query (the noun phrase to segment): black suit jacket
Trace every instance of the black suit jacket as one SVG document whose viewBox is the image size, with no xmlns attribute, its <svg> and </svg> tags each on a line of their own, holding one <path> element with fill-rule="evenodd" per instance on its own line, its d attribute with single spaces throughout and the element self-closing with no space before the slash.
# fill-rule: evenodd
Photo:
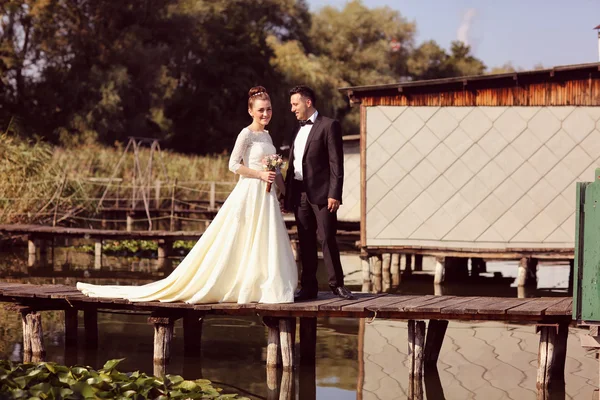
<svg viewBox="0 0 600 400">
<path fill-rule="evenodd" d="M 341 126 L 338 121 L 319 114 L 309 134 L 303 156 L 303 180 L 309 203 L 317 205 L 327 205 L 328 197 L 342 201 L 343 171 L 343 150 Z M 294 199 L 298 196 L 294 192 L 294 142 L 300 129 L 299 125 L 294 132 L 290 149 L 288 166 L 285 183 L 286 191 L 284 205 L 286 209 L 291 210 L 295 209 Z"/>
</svg>

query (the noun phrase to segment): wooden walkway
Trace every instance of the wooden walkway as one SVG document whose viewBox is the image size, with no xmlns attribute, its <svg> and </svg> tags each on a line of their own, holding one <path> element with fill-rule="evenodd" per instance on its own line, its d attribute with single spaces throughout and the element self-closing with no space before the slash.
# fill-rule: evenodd
<svg viewBox="0 0 600 400">
<path fill-rule="evenodd" d="M 541 333 L 538 372 L 538 384 L 544 386 L 563 376 L 568 328 L 571 322 L 572 297 L 532 298 L 464 297 L 453 296 L 374 294 L 359 293 L 356 300 L 343 300 L 328 293 L 321 292 L 316 300 L 287 304 L 247 304 L 223 303 L 190 305 L 185 303 L 133 302 L 122 299 L 101 299 L 84 296 L 72 286 L 60 285 L 37 285 L 0 282 L 0 301 L 20 312 L 23 320 L 24 353 L 33 359 L 41 358 L 45 355 L 40 310 L 65 310 L 65 345 L 70 346 L 77 345 L 78 311 L 84 311 L 85 346 L 95 348 L 98 342 L 97 313 L 106 310 L 124 310 L 149 313 L 148 322 L 155 326 L 154 352 L 155 374 L 164 374 L 170 356 L 174 322 L 183 319 L 184 335 L 184 347 L 187 354 L 199 354 L 203 318 L 207 315 L 260 315 L 268 329 L 267 367 L 275 367 L 282 364 L 285 370 L 294 366 L 294 343 L 296 336 L 297 317 L 300 322 L 300 348 L 301 362 L 311 365 L 315 363 L 316 351 L 317 317 L 384 318 L 408 320 L 409 332 L 408 345 L 412 352 L 410 363 L 411 379 L 421 379 L 423 368 L 436 363 L 448 323 L 452 320 L 466 321 L 491 320 L 521 323 L 535 325 Z M 425 320 L 429 321 L 427 330 Z"/>
</svg>

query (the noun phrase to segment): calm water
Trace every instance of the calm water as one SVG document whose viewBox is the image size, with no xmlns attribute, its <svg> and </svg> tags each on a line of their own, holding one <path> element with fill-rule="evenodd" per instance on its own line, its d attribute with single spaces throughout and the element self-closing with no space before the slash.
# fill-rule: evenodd
<svg viewBox="0 0 600 400">
<path fill-rule="evenodd" d="M 207 318 L 204 323 L 201 358 L 183 357 L 183 333 L 180 321 L 176 324 L 171 363 L 167 372 L 191 379 L 202 378 L 210 379 L 227 393 L 238 393 L 254 399 L 407 399 L 408 387 L 407 326 L 405 321 L 323 318 L 318 320 L 317 364 L 314 370 L 295 370 L 292 376 L 279 371 L 277 376 L 268 376 L 264 364 L 266 353 L 266 330 L 258 317 L 237 318 L 224 316 Z M 450 322 L 436 372 L 427 374 L 424 381 L 424 399 L 536 399 L 537 349 L 540 341 L 533 326 L 510 325 L 492 322 L 455 323 Z M 79 280 L 98 283 L 139 284 L 160 279 L 170 268 L 158 267 L 155 259 L 131 257 L 104 257 L 102 269 L 94 268 L 94 256 L 63 248 L 55 249 L 54 262 L 38 260 L 29 268 L 25 248 L 17 247 L 0 251 L 0 280 L 36 283 L 61 283 L 74 285 Z M 59 312 L 43 312 L 43 321 L 48 360 L 68 364 L 84 364 L 99 368 L 108 359 L 125 358 L 119 369 L 125 371 L 139 370 L 152 374 L 153 327 L 147 324 L 147 315 L 99 314 L 99 347 L 97 351 L 87 351 L 82 347 L 75 351 L 64 352 L 64 316 Z M 402 293 L 432 294 L 518 296 L 518 291 L 511 283 L 516 274 L 516 263 L 488 263 L 488 272 L 478 279 L 434 289 L 429 263 L 425 261 L 423 270 L 393 290 Z M 598 383 L 598 363 L 593 352 L 582 350 L 577 337 L 583 330 L 571 327 L 568 345 L 565 386 L 550 393 L 554 399 L 590 399 Z M 21 361 L 21 322 L 17 313 L 0 308 L 0 357 Z M 568 265 L 542 265 L 538 271 L 539 289 L 530 290 L 526 296 L 565 296 L 568 282 Z M 344 255 L 343 260 L 348 283 L 359 291 L 360 275 L 357 255 Z"/>
</svg>

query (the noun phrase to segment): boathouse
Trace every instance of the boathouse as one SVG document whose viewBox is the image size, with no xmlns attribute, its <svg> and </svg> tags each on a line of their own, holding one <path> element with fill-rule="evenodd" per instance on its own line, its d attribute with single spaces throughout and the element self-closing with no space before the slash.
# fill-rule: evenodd
<svg viewBox="0 0 600 400">
<path fill-rule="evenodd" d="M 594 171 L 600 163 L 600 62 L 513 73 L 452 78 L 381 85 L 341 88 L 354 107 L 360 107 L 360 144 L 361 248 L 368 254 L 407 253 L 443 256 L 527 259 L 572 258 L 575 234 L 576 181 L 594 181 Z"/>
</svg>

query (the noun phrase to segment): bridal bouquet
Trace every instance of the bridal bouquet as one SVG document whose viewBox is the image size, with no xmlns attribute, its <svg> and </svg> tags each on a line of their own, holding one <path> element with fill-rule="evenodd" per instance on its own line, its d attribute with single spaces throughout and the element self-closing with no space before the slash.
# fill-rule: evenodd
<svg viewBox="0 0 600 400">
<path fill-rule="evenodd" d="M 278 154 L 272 154 L 264 157 L 262 161 L 264 171 L 272 171 L 279 172 L 281 168 L 282 168 L 284 164 L 282 156 Z M 270 193 L 272 182 L 267 183 L 266 191 Z"/>
</svg>

